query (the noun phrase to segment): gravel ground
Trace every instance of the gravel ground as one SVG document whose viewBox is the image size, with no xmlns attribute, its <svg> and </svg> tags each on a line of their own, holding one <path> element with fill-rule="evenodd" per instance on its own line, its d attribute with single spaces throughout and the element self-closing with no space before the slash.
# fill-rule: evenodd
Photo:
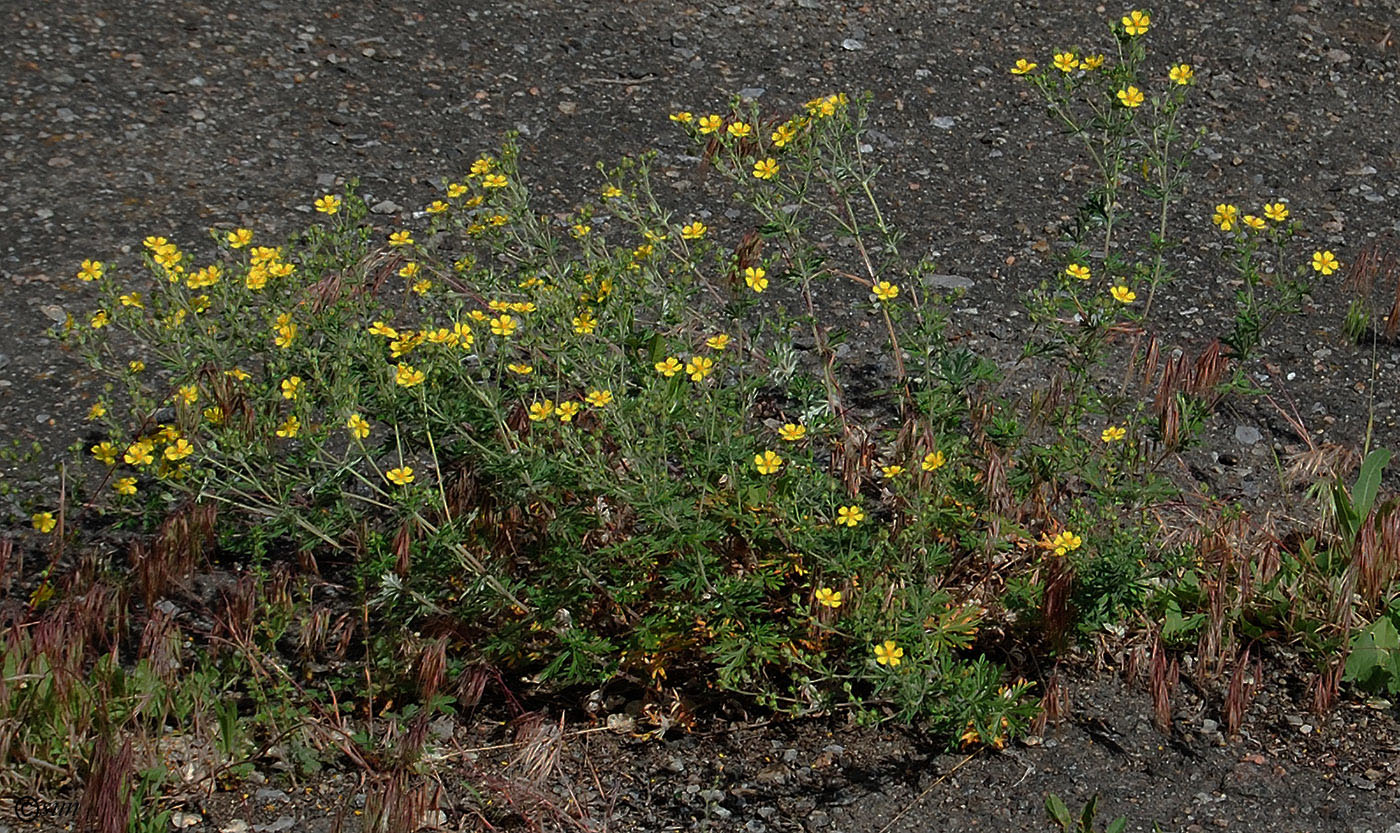
<svg viewBox="0 0 1400 833">
<path fill-rule="evenodd" d="M 0 120 L 0 438 L 44 442 L 43 462 L 77 438 L 94 392 L 88 375 L 43 334 L 55 322 L 93 307 L 75 271 L 85 257 L 133 270 L 141 237 L 159 233 L 198 251 L 207 229 L 246 226 L 274 238 L 310 220 L 312 199 L 358 175 L 385 230 L 415 223 L 409 216 L 508 130 L 518 130 L 539 210 L 564 211 L 597 191 L 596 162 L 655 147 L 675 206 L 709 205 L 720 235 L 739 236 L 698 182 L 687 142 L 664 118 L 671 109 L 720 110 L 738 92 L 777 112 L 833 90 L 873 91 L 871 142 L 893 219 L 910 232 L 907 246 L 971 286 L 952 318 L 965 343 L 996 356 L 1014 355 L 1025 339 L 1019 298 L 1044 275 L 1089 169 L 1006 66 L 1068 44 L 1108 45 L 1102 22 L 1124 9 L 1071 2 L 768 2 L 744 5 L 625 2 L 430 3 L 230 2 L 56 0 L 1 8 L 4 106 Z M 1394 714 L 1349 708 L 1305 735 L 1288 719 L 1303 714 L 1282 689 L 1252 738 L 1217 748 L 1196 714 L 1188 753 L 1150 729 L 1136 695 L 1086 694 L 1083 713 L 1037 747 L 977 756 L 921 799 L 914 798 L 958 759 L 934 758 L 894 729 L 824 740 L 822 727 L 756 729 L 724 738 L 743 765 L 720 771 L 715 740 L 640 747 L 600 741 L 595 751 L 633 796 L 610 829 L 1045 830 L 1039 807 L 1050 790 L 1077 801 L 1103 791 L 1108 815 L 1129 813 L 1132 829 L 1204 829 L 1400 831 Z M 1229 3 L 1184 1 L 1153 9 L 1151 48 L 1162 68 L 1179 59 L 1198 66 L 1200 87 L 1190 124 L 1207 130 L 1189 196 L 1181 208 L 1179 280 L 1158 294 L 1152 323 L 1172 343 L 1193 351 L 1229 328 L 1234 290 L 1219 263 L 1209 216 L 1214 203 L 1286 199 L 1310 232 L 1303 249 L 1329 248 L 1348 261 L 1374 236 L 1394 243 L 1400 227 L 1395 121 L 1400 109 L 1400 6 L 1389 0 Z M 1378 444 L 1399 448 L 1400 349 L 1380 343 L 1374 384 L 1370 355 L 1336 338 L 1346 301 L 1335 275 L 1315 291 L 1306 313 L 1273 331 L 1255 379 L 1275 395 L 1286 396 L 1326 440 L 1359 447 L 1371 412 Z M 1274 485 L 1273 453 L 1298 442 L 1266 402 L 1229 401 L 1194 462 L 1197 478 L 1252 507 L 1292 508 Z M 790 780 L 762 788 L 773 800 L 723 798 L 706 821 L 706 789 L 738 795 L 791 747 Z M 1097 713 L 1118 728 L 1120 753 L 1080 725 Z M 318 817 L 314 804 L 289 799 L 289 807 L 258 823 Z M 830 745 L 840 787 L 830 790 L 812 762 Z M 214 829 L 243 813 L 213 806 L 191 830 Z M 669 754 L 681 756 L 682 770 L 648 768 Z"/>
</svg>

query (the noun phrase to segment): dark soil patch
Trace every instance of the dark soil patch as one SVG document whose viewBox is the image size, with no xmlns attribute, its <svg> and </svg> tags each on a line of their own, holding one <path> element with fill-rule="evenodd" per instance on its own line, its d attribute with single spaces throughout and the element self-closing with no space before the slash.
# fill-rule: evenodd
<svg viewBox="0 0 1400 833">
<path fill-rule="evenodd" d="M 0 127 L 0 438 L 43 441 L 45 463 L 76 438 L 95 391 L 91 376 L 43 336 L 44 327 L 94 305 L 74 271 L 87 256 L 134 267 L 141 237 L 159 233 L 193 248 L 210 227 L 246 226 L 276 238 L 310 215 L 310 200 L 358 175 L 387 229 L 397 227 L 508 130 L 519 130 L 539 211 L 566 211 L 599 185 L 591 164 L 653 147 L 677 207 L 710 206 L 719 234 L 740 235 L 698 182 L 691 146 L 664 118 L 671 109 L 720 110 L 740 90 L 777 112 L 836 89 L 874 91 L 872 144 L 894 220 L 911 233 L 905 247 L 971 283 L 952 315 L 963 344 L 1008 362 L 1025 341 L 1021 297 L 1044 273 L 1089 170 L 1025 88 L 1004 71 L 1017 58 L 1095 39 L 1116 9 L 1068 2 L 844 3 L 828 0 L 678 6 L 667 2 L 432 3 L 420 10 L 385 3 L 59 0 L 44 4 L 9 4 L 0 14 L 5 104 Z M 1173 736 L 1152 730 L 1147 700 L 1101 673 L 1074 687 L 1070 716 L 1035 746 L 963 758 L 936 754 L 916 736 L 896 729 L 852 730 L 818 723 L 717 727 L 664 743 L 637 743 L 606 733 L 577 736 L 546 791 L 572 784 L 589 816 L 606 829 L 1045 830 L 1041 805 L 1052 790 L 1074 806 L 1100 792 L 1106 816 L 1129 815 L 1129 829 L 1391 831 L 1400 823 L 1395 713 L 1349 704 L 1316 724 L 1274 669 L 1238 740 L 1216 740 L 1219 696 L 1181 697 Z M 1234 306 L 1230 276 L 1213 255 L 1212 205 L 1286 199 L 1309 230 L 1308 245 L 1353 258 L 1370 238 L 1400 233 L 1395 116 L 1400 110 L 1400 7 L 1393 2 L 1228 3 L 1214 0 L 1155 8 L 1151 48 L 1163 65 L 1175 58 L 1198 66 L 1202 80 L 1193 119 L 1207 130 L 1189 200 L 1182 205 L 1179 280 L 1158 294 L 1151 324 L 1189 352 L 1227 331 Z M 1338 337 L 1346 300 L 1337 274 L 1319 286 L 1306 313 L 1271 330 L 1255 379 L 1328 441 L 1359 448 L 1373 415 L 1376 444 L 1400 448 L 1400 356 L 1393 342 L 1378 345 L 1374 380 L 1370 355 Z M 1275 455 L 1299 443 L 1267 400 L 1226 402 L 1191 469 L 1218 493 L 1252 510 L 1309 516 L 1275 476 Z M 209 798 L 193 831 L 223 829 L 232 819 L 328 830 L 330 810 L 363 788 L 339 774 L 305 792 Z M 849 312 L 855 365 L 871 354 L 869 322 Z M 25 480 L 18 466 L 4 466 L 8 481 Z M 57 474 L 34 485 L 55 493 Z"/>
</svg>

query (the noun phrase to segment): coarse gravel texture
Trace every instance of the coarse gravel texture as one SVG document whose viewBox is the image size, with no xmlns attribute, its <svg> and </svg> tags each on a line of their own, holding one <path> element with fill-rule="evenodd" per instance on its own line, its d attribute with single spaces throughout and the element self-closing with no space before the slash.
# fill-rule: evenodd
<svg viewBox="0 0 1400 833">
<path fill-rule="evenodd" d="M 964 343 L 1006 360 L 1020 351 L 1026 328 L 1020 299 L 1049 269 L 1090 170 L 1026 86 L 1005 71 L 1020 56 L 1042 62 L 1061 45 L 1108 46 L 1102 22 L 1126 9 L 1071 2 L 769 2 L 727 5 L 659 2 L 362 3 L 57 0 L 0 7 L 4 102 L 0 118 L 0 440 L 43 441 L 45 463 L 76 438 L 95 393 L 91 377 L 43 331 L 94 303 L 74 272 L 85 257 L 134 272 L 141 237 L 160 233 L 199 253 L 209 229 L 245 226 L 272 240 L 312 220 L 311 200 L 358 176 L 385 232 L 422 221 L 411 216 L 510 129 L 521 133 L 524 170 L 545 211 L 562 212 L 592 197 L 602 180 L 592 165 L 655 147 L 672 206 L 703 216 L 728 240 L 742 234 L 698 176 L 690 143 L 665 118 L 674 109 L 723 112 L 736 92 L 777 113 L 834 90 L 873 92 L 871 147 L 892 219 L 910 233 L 905 247 L 971 288 L 954 303 L 953 325 Z M 1086 681 L 1074 715 L 1037 746 L 978 755 L 923 795 L 959 758 L 934 756 L 898 729 L 851 730 L 809 725 L 765 727 L 637 746 L 591 734 L 587 749 L 613 778 L 599 793 L 626 792 L 609 830 L 1044 830 L 1043 796 L 1056 791 L 1073 805 L 1102 792 L 1104 818 L 1128 814 L 1129 829 L 1400 832 L 1395 712 L 1351 705 L 1314 725 L 1294 689 L 1267 689 L 1240 740 L 1213 742 L 1218 701 L 1183 722 L 1185 740 L 1156 734 L 1140 694 Z M 1167 342 L 1193 352 L 1228 329 L 1235 302 L 1209 214 L 1218 201 L 1248 206 L 1283 198 L 1308 230 L 1301 249 L 1333 249 L 1345 262 L 1375 236 L 1395 243 L 1400 226 L 1396 123 L 1400 100 L 1400 5 L 1382 0 L 1232 3 L 1215 0 L 1154 7 L 1150 49 L 1159 70 L 1180 59 L 1198 67 L 1199 86 L 1187 126 L 1206 129 L 1189 195 L 1179 208 L 1178 280 L 1158 293 L 1150 323 Z M 1255 378 L 1329 441 L 1360 448 L 1372 413 L 1376 443 L 1400 449 L 1400 348 L 1378 343 L 1373 382 L 1371 354 L 1337 338 L 1347 300 L 1337 276 L 1320 282 L 1305 313 L 1272 330 Z M 1300 443 L 1267 401 L 1227 400 L 1192 470 L 1201 481 L 1247 507 L 1299 511 L 1277 487 L 1274 456 Z M 311 831 L 321 810 L 295 796 L 263 825 L 286 818 Z M 827 301 L 861 338 L 855 292 Z M 215 804 L 189 830 L 215 830 L 240 814 Z M 764 782 L 770 757 L 786 768 Z"/>
</svg>

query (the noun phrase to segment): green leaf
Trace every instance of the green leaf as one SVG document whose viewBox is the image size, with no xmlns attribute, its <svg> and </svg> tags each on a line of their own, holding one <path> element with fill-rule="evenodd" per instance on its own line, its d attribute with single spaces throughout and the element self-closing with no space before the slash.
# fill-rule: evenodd
<svg viewBox="0 0 1400 833">
<path fill-rule="evenodd" d="M 1093 822 L 1099 798 L 1097 794 L 1087 802 L 1084 807 L 1081 815 L 1080 826 L 1081 833 L 1092 833 L 1093 826 Z"/>
<path fill-rule="evenodd" d="M 1104 833 L 1121 833 L 1125 830 L 1127 822 L 1126 817 L 1119 817 L 1109 824 Z"/>
<path fill-rule="evenodd" d="M 1051 819 L 1059 823 L 1065 831 L 1069 831 L 1075 822 L 1068 808 L 1056 794 L 1051 794 L 1046 798 L 1045 807 L 1047 812 Z"/>
<path fill-rule="evenodd" d="M 1365 521 L 1373 504 L 1379 488 L 1382 471 L 1391 459 L 1391 453 L 1388 449 L 1378 448 L 1369 453 L 1362 465 L 1358 478 L 1352 492 L 1352 504 L 1358 525 Z"/>
</svg>

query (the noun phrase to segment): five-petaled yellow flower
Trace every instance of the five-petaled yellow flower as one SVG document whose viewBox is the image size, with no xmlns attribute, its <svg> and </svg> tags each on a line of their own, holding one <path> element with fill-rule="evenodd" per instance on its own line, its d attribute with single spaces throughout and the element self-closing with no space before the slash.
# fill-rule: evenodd
<svg viewBox="0 0 1400 833">
<path fill-rule="evenodd" d="M 1179 85 L 1188 85 L 1194 76 L 1194 69 L 1188 64 L 1183 63 L 1174 66 L 1169 70 L 1169 79 Z"/>
<path fill-rule="evenodd" d="M 1263 209 L 1265 216 L 1270 220 L 1277 222 L 1282 222 L 1288 218 L 1289 212 L 1286 204 L 1279 202 L 1266 204 Z"/>
<path fill-rule="evenodd" d="M 1229 231 L 1238 219 L 1238 208 L 1231 204 L 1218 204 L 1215 208 L 1212 220 L 1214 224 L 1220 227 L 1222 231 Z"/>
<path fill-rule="evenodd" d="M 777 161 L 772 158 L 765 158 L 754 163 L 753 170 L 753 176 L 760 179 L 767 180 L 772 179 L 778 172 L 780 167 Z"/>
<path fill-rule="evenodd" d="M 1015 65 L 1010 71 L 1013 75 L 1024 75 L 1034 70 L 1038 65 L 1023 58 L 1017 61 Z"/>
<path fill-rule="evenodd" d="M 726 349 L 730 341 L 730 337 L 724 333 L 720 333 L 708 338 L 704 344 L 711 349 L 722 351 Z"/>
<path fill-rule="evenodd" d="M 507 178 L 502 174 L 491 174 L 484 177 L 482 181 L 483 188 L 504 188 L 507 184 Z"/>
<path fill-rule="evenodd" d="M 32 516 L 32 522 L 35 529 L 45 534 L 52 532 L 56 525 L 56 519 L 52 513 L 46 511 L 37 513 Z"/>
<path fill-rule="evenodd" d="M 885 665 L 892 668 L 897 666 L 901 663 L 904 652 L 902 648 L 898 647 L 896 642 L 892 640 L 887 640 L 883 644 L 875 646 L 874 651 L 876 658 L 878 664 Z"/>
<path fill-rule="evenodd" d="M 250 244 L 253 238 L 253 233 L 250 229 L 244 228 L 238 228 L 227 233 L 226 239 L 231 248 L 236 249 L 242 248 Z"/>
<path fill-rule="evenodd" d="M 401 466 L 388 470 L 385 474 L 386 478 L 395 484 L 401 486 L 407 485 L 412 482 L 414 478 L 413 469 L 407 466 Z"/>
<path fill-rule="evenodd" d="M 193 445 L 186 439 L 182 438 L 178 438 L 164 449 L 164 456 L 167 460 L 176 461 L 183 459 L 191 455 L 194 450 Z"/>
<path fill-rule="evenodd" d="M 1145 98 L 1142 92 L 1135 87 L 1130 85 L 1124 89 L 1118 91 L 1116 95 L 1118 100 L 1124 107 L 1131 108 L 1135 108 L 1139 106 L 1144 102 Z"/>
<path fill-rule="evenodd" d="M 319 198 L 314 201 L 314 207 L 317 212 L 332 215 L 338 212 L 341 206 L 341 199 L 334 195 L 327 194 Z"/>
<path fill-rule="evenodd" d="M 574 416 L 581 410 L 582 406 L 580 403 L 572 401 L 561 402 L 557 407 L 557 414 L 560 421 L 564 423 L 571 422 Z"/>
<path fill-rule="evenodd" d="M 449 207 L 446 202 L 440 200 L 436 200 L 425 207 L 425 212 L 429 214 L 439 214 L 447 211 Z"/>
<path fill-rule="evenodd" d="M 841 525 L 845 525 L 852 528 L 859 524 L 865 517 L 863 510 L 858 506 L 842 506 L 838 508 L 838 517 L 836 523 Z"/>
<path fill-rule="evenodd" d="M 941 450 L 936 450 L 925 455 L 921 463 L 921 468 L 925 471 L 932 472 L 942 467 L 946 462 L 946 458 L 944 454 Z"/>
<path fill-rule="evenodd" d="M 1314 252 L 1312 259 L 1312 266 L 1314 270 L 1324 275 L 1330 275 L 1342 266 L 1333 253 L 1330 250 Z"/>
<path fill-rule="evenodd" d="M 192 405 L 197 401 L 198 395 L 198 389 L 197 385 L 191 384 L 180 386 L 177 391 L 177 397 L 187 405 Z"/>
<path fill-rule="evenodd" d="M 745 282 L 754 292 L 759 293 L 763 292 L 767 287 L 769 282 L 766 276 L 766 271 L 760 267 L 746 267 L 744 271 Z"/>
<path fill-rule="evenodd" d="M 1081 537 L 1067 530 L 1055 535 L 1053 539 L 1044 536 L 1041 542 L 1041 546 L 1052 551 L 1058 556 L 1063 556 L 1068 552 L 1078 549 L 1082 543 Z"/>
<path fill-rule="evenodd" d="M 454 182 L 447 185 L 446 192 L 447 196 L 451 199 L 455 199 L 460 197 L 467 193 L 468 189 L 464 184 Z"/>
<path fill-rule="evenodd" d="M 507 365 L 508 370 L 519 375 L 528 375 L 532 373 L 534 369 L 531 364 L 512 363 Z"/>
<path fill-rule="evenodd" d="M 281 381 L 280 386 L 282 395 L 285 399 L 294 400 L 298 397 L 300 387 L 302 383 L 301 377 L 295 375 Z"/>
<path fill-rule="evenodd" d="M 587 310 L 580 315 L 573 318 L 571 322 L 575 333 L 582 334 L 592 334 L 596 329 L 598 323 Z"/>
<path fill-rule="evenodd" d="M 695 382 L 699 382 L 712 372 L 715 363 L 713 359 L 703 356 L 695 356 L 688 361 L 685 367 L 685 371 Z"/>
<path fill-rule="evenodd" d="M 399 247 L 411 245 L 414 242 L 409 231 L 405 230 L 400 230 L 390 234 L 388 243 L 392 246 Z"/>
<path fill-rule="evenodd" d="M 369 329 L 369 333 L 392 339 L 396 339 L 400 336 L 395 329 L 382 321 L 375 321 Z"/>
<path fill-rule="evenodd" d="M 673 377 L 683 369 L 683 365 L 674 357 L 669 357 L 663 361 L 654 363 L 655 369 L 667 378 Z"/>
<path fill-rule="evenodd" d="M 86 419 L 90 421 L 95 420 L 107 414 L 107 407 L 101 402 L 96 402 L 89 409 Z"/>
<path fill-rule="evenodd" d="M 554 411 L 554 403 L 551 399 L 546 399 L 542 402 L 535 402 L 531 404 L 528 410 L 529 419 L 532 421 L 542 421 L 548 418 Z"/>
<path fill-rule="evenodd" d="M 1257 230 L 1264 230 L 1268 225 L 1264 219 L 1251 214 L 1245 214 L 1242 218 L 1242 223 L 1252 229 Z"/>
<path fill-rule="evenodd" d="M 1085 56 L 1082 60 L 1081 65 L 1083 69 L 1092 71 L 1097 69 L 1103 65 L 1105 58 L 1103 54 Z"/>
<path fill-rule="evenodd" d="M 881 301 L 889 301 L 896 297 L 899 293 L 899 287 L 887 281 L 879 281 L 872 289 L 873 294 Z"/>
<path fill-rule="evenodd" d="M 739 138 L 744 138 L 750 135 L 752 131 L 752 127 L 747 123 L 740 121 L 736 121 L 727 126 L 727 131 L 730 135 Z"/>
<path fill-rule="evenodd" d="M 115 481 L 113 487 L 118 494 L 125 495 L 132 495 L 137 492 L 136 477 L 122 477 Z"/>
<path fill-rule="evenodd" d="M 1141 11 L 1133 11 L 1122 18 L 1122 23 L 1127 34 L 1131 36 L 1138 36 L 1144 34 L 1148 29 L 1150 25 L 1150 17 L 1148 13 Z"/>
<path fill-rule="evenodd" d="M 1111 288 L 1110 292 L 1113 298 L 1121 303 L 1128 304 L 1133 302 L 1136 298 L 1135 292 L 1134 292 L 1124 285 L 1118 285 Z"/>
<path fill-rule="evenodd" d="M 96 459 L 106 465 L 114 465 L 116 461 L 116 450 L 112 443 L 108 441 L 104 441 L 91 447 L 91 451 Z"/>
<path fill-rule="evenodd" d="M 1054 66 L 1063 72 L 1068 73 L 1079 67 L 1080 63 L 1078 59 L 1073 52 L 1068 51 L 1054 54 L 1053 59 Z"/>
<path fill-rule="evenodd" d="M 716 114 L 710 114 L 699 119 L 699 132 L 702 134 L 710 134 L 718 131 L 723 124 L 722 118 Z"/>
<path fill-rule="evenodd" d="M 1089 280 L 1091 276 L 1089 268 L 1081 264 L 1074 263 L 1068 266 L 1065 271 L 1066 275 L 1081 280 Z"/>
<path fill-rule="evenodd" d="M 882 476 L 888 479 L 893 478 L 901 474 L 905 471 L 904 467 L 896 464 L 894 465 L 882 466 L 881 469 Z"/>
<path fill-rule="evenodd" d="M 508 315 L 503 315 L 489 319 L 492 333 L 503 338 L 508 338 L 512 336 L 517 328 L 518 324 L 512 316 Z"/>
<path fill-rule="evenodd" d="M 613 199 L 622 196 L 623 192 L 620 188 L 614 185 L 609 185 L 602 189 L 601 195 L 603 199 Z"/>
<path fill-rule="evenodd" d="M 680 111 L 669 115 L 671 121 L 679 123 L 688 123 L 693 120 L 693 116 L 691 112 L 687 111 Z"/>
<path fill-rule="evenodd" d="M 610 390 L 599 390 L 595 389 L 590 391 L 585 398 L 589 405 L 598 408 L 603 408 L 612 402 L 614 397 Z"/>
<path fill-rule="evenodd" d="M 834 609 L 839 607 L 842 603 L 843 597 L 841 591 L 836 591 L 829 587 L 824 587 L 817 590 L 815 594 L 816 600 L 821 604 L 826 607 Z"/>
<path fill-rule="evenodd" d="M 470 174 L 480 176 L 490 172 L 494 164 L 494 160 L 489 157 L 483 157 L 475 160 L 470 167 Z"/>
<path fill-rule="evenodd" d="M 801 440 L 805 437 L 807 430 L 805 426 L 798 424 L 790 423 L 786 423 L 779 428 L 778 432 L 781 439 L 788 442 L 796 442 Z"/>
<path fill-rule="evenodd" d="M 353 413 L 347 420 L 345 425 L 352 437 L 362 440 L 368 436 L 370 432 L 370 426 L 368 421 L 359 413 Z"/>
<path fill-rule="evenodd" d="M 699 239 L 705 235 L 707 228 L 703 222 L 696 220 L 682 227 L 681 232 L 683 238 L 688 240 Z"/>
<path fill-rule="evenodd" d="M 777 454 L 769 449 L 760 454 L 755 455 L 754 462 L 760 474 L 767 475 L 777 472 L 782 465 L 782 458 Z"/>
<path fill-rule="evenodd" d="M 1102 431 L 1101 436 L 1101 440 L 1106 443 L 1110 443 L 1123 440 L 1126 436 L 1126 432 L 1124 428 L 1120 426 L 1110 426 Z"/>
<path fill-rule="evenodd" d="M 101 278 L 104 270 L 104 264 L 100 261 L 85 259 L 82 263 L 77 275 L 82 281 L 92 281 Z"/>
<path fill-rule="evenodd" d="M 395 379 L 395 383 L 400 386 L 407 387 L 411 387 L 422 383 L 425 379 L 425 373 L 403 362 L 396 364 Z"/>
<path fill-rule="evenodd" d="M 150 465 L 153 461 L 152 448 L 151 444 L 145 441 L 138 441 L 130 446 L 123 455 L 123 460 L 129 465 Z"/>
</svg>

